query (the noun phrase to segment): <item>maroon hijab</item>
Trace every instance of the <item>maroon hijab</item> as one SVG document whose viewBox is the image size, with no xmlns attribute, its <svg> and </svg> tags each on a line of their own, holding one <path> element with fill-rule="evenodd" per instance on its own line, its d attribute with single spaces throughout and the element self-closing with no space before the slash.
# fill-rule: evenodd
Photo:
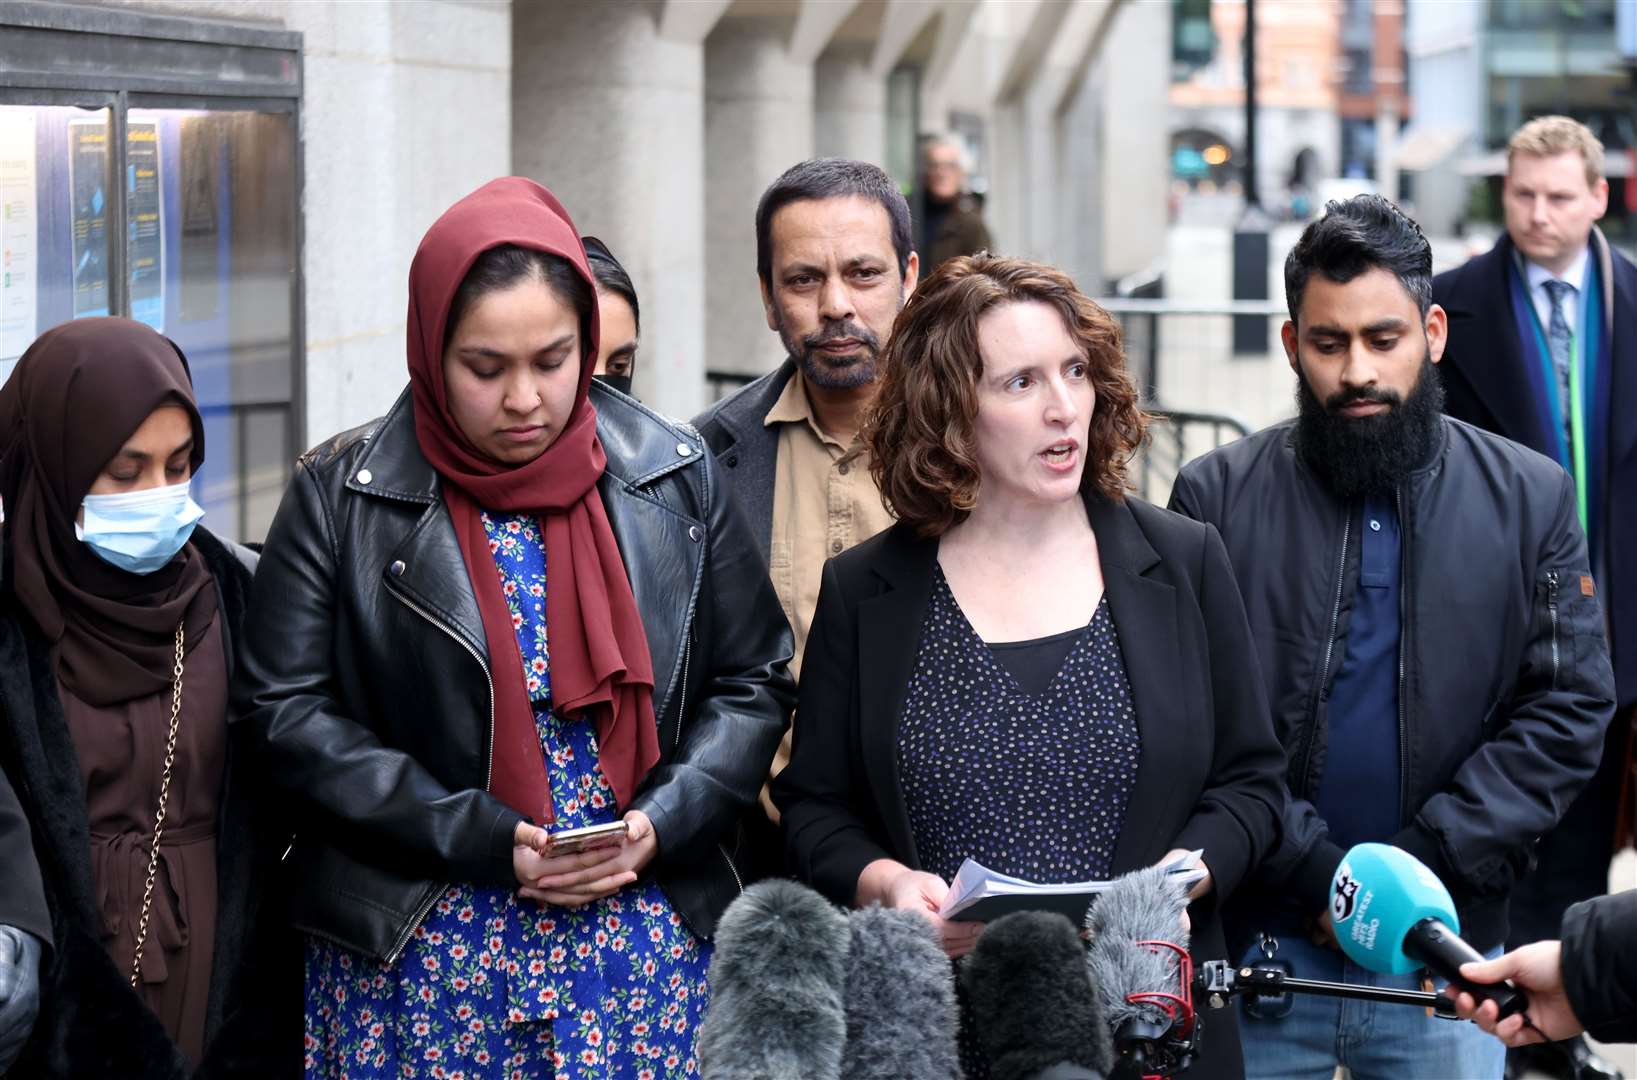
<svg viewBox="0 0 1637 1080">
<path fill-rule="evenodd" d="M 40 632 L 54 645 L 57 677 L 74 696 L 93 706 L 108 706 L 156 693 L 171 685 L 176 625 L 185 623 L 188 651 L 200 642 L 217 606 L 214 584 L 201 556 L 190 542 L 170 563 L 149 575 L 134 574 L 108 564 L 75 536 L 75 515 L 96 477 L 147 417 L 160 405 L 175 404 L 187 409 L 193 429 L 192 469 L 196 472 L 204 457 L 203 429 L 184 357 L 172 342 L 140 322 L 117 318 L 85 318 L 48 330 L 27 350 L 0 392 L 0 497 L 14 593 Z"/>
<path fill-rule="evenodd" d="M 411 267 L 407 351 L 417 437 L 422 452 L 444 480 L 442 489 L 483 619 L 493 680 L 495 720 L 490 791 L 502 802 L 539 821 L 554 820 L 551 794 L 515 633 L 478 509 L 510 513 L 533 512 L 541 521 L 546 545 L 549 675 L 554 705 L 569 715 L 589 717 L 596 723 L 601 768 L 622 807 L 629 805 L 638 783 L 660 756 L 653 704 L 653 670 L 645 633 L 597 485 L 607 463 L 587 393 L 598 348 L 595 308 L 574 404 L 561 434 L 539 457 L 521 466 L 502 465 L 477 452 L 460 432 L 449 411 L 442 364 L 449 307 L 467 272 L 483 251 L 510 244 L 561 256 L 595 289 L 580 239 L 567 213 L 549 191 L 526 178 L 510 177 L 491 181 L 450 208 L 424 236 Z"/>
</svg>

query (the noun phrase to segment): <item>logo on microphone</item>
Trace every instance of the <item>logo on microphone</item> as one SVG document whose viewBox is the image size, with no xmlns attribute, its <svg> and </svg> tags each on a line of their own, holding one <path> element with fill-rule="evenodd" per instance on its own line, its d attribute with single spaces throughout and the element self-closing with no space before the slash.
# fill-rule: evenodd
<svg viewBox="0 0 1637 1080">
<path fill-rule="evenodd" d="M 1352 876 L 1351 867 L 1344 861 L 1340 867 L 1333 885 L 1331 907 L 1332 922 L 1342 922 L 1353 915 L 1360 885 Z"/>
</svg>

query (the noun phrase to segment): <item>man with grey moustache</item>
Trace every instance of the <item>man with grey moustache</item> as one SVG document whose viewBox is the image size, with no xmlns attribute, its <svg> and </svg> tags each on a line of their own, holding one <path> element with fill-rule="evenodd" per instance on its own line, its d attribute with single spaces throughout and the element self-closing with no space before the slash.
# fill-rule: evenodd
<svg viewBox="0 0 1637 1080">
<path fill-rule="evenodd" d="M 894 319 L 917 281 L 918 259 L 912 245 L 910 209 L 895 183 L 879 167 L 860 161 L 830 158 L 805 161 L 786 171 L 765 190 L 756 210 L 757 271 L 769 328 L 778 334 L 788 356 L 780 367 L 706 410 L 693 421 L 714 453 L 766 556 L 772 581 L 796 637 L 791 672 L 797 675 L 816 603 L 824 561 L 891 525 L 857 435 L 875 391 L 878 358 Z M 788 731 L 771 767 L 774 775 L 788 763 L 792 736 Z M 764 791 L 762 801 L 773 821 L 778 818 Z"/>
</svg>

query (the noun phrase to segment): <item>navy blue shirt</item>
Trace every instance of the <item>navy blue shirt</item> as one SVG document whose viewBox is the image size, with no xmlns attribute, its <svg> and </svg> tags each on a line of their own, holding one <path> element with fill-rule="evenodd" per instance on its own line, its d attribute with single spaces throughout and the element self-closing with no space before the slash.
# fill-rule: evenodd
<svg viewBox="0 0 1637 1080">
<path fill-rule="evenodd" d="M 1329 827 L 1331 840 L 1345 849 L 1362 842 L 1388 840 L 1399 831 L 1400 773 L 1398 674 L 1400 630 L 1401 532 L 1392 498 L 1368 497 L 1353 530 L 1362 543 L 1357 586 L 1345 640 L 1336 644 L 1344 657 L 1329 698 L 1327 747 L 1324 770 L 1314 804 Z"/>
</svg>

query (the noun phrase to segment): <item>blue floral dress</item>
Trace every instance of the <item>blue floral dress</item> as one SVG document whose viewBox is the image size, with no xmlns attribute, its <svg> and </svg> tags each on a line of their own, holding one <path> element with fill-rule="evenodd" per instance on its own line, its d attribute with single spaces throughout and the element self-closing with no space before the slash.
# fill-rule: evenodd
<svg viewBox="0 0 1637 1080">
<path fill-rule="evenodd" d="M 455 884 L 433 905 L 396 964 L 385 964 L 315 937 L 306 943 L 305 1074 L 329 1079 L 390 1077 L 647 1080 L 698 1075 L 694 1038 L 708 1001 L 709 944 L 694 939 L 656 884 L 640 882 L 596 903 L 571 910 L 521 899 L 512 889 Z M 536 520 L 526 515 L 501 516 L 483 513 L 482 519 L 517 636 L 560 829 L 616 820 L 615 795 L 599 767 L 595 730 L 587 721 L 561 719 L 550 707 L 544 540 Z"/>
</svg>

